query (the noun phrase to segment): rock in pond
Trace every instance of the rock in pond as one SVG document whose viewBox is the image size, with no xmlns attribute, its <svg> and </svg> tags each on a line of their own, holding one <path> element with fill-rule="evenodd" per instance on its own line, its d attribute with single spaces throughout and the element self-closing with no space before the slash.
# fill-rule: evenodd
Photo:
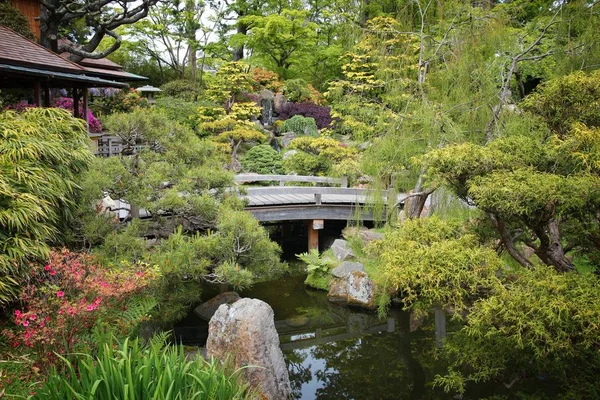
<svg viewBox="0 0 600 400">
<path fill-rule="evenodd" d="M 346 240 L 341 239 L 337 239 L 332 243 L 331 249 L 337 259 L 341 261 L 345 261 L 351 259 L 355 257 L 355 255 L 352 250 L 349 246 Z"/>
<path fill-rule="evenodd" d="M 350 272 L 357 271 L 365 272 L 363 264 L 356 262 L 344 261 L 335 268 L 333 269 L 331 273 L 334 278 L 346 278 Z"/>
<path fill-rule="evenodd" d="M 220 294 L 201 304 L 194 309 L 195 314 L 204 320 L 209 321 L 215 313 L 219 307 L 223 304 L 231 304 L 241 299 L 240 298 L 239 294 L 235 292 L 225 292 Z"/>
<path fill-rule="evenodd" d="M 252 386 L 258 390 L 260 398 L 275 400 L 285 400 L 290 397 L 291 391 L 289 377 L 283 355 L 279 345 L 279 338 L 275 327 L 273 309 L 266 303 L 257 299 L 244 298 L 232 304 L 224 304 L 220 306 L 209 323 L 209 333 L 206 347 L 209 356 L 224 360 L 229 358 L 234 364 L 234 368 L 247 367 L 243 370 L 246 378 Z"/>
<path fill-rule="evenodd" d="M 328 300 L 332 302 L 344 305 L 354 306 L 372 310 L 376 308 L 375 299 L 375 287 L 369 276 L 364 270 L 352 270 L 344 278 L 334 277 L 328 293 Z"/>
</svg>

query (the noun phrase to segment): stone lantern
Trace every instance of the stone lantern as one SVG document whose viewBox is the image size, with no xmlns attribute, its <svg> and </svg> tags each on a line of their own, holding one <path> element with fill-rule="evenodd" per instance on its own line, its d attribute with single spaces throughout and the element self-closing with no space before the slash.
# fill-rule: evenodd
<svg viewBox="0 0 600 400">
<path fill-rule="evenodd" d="M 147 99 L 149 104 L 154 104 L 156 101 L 155 97 L 155 93 L 161 92 L 161 89 L 149 85 L 145 85 L 136 89 L 136 91 L 140 92 L 142 96 L 146 98 Z"/>
</svg>

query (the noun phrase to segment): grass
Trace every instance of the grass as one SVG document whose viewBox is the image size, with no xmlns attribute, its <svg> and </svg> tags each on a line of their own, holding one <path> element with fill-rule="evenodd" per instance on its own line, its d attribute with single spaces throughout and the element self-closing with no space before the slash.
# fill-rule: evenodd
<svg viewBox="0 0 600 400">
<path fill-rule="evenodd" d="M 251 399 L 255 395 L 244 381 L 240 370 L 235 371 L 216 360 L 207 361 L 199 357 L 193 360 L 186 361 L 183 346 L 175 346 L 165 345 L 165 337 L 151 341 L 149 345 L 143 345 L 138 339 L 118 341 L 112 337 L 100 346 L 99 355 L 77 354 L 74 361 L 62 359 L 66 367 L 60 372 L 53 368 L 44 386 L 31 398 L 38 399 L 110 400 L 115 399 L 140 400 L 150 399 L 163 400 L 205 399 L 218 400 Z"/>
</svg>

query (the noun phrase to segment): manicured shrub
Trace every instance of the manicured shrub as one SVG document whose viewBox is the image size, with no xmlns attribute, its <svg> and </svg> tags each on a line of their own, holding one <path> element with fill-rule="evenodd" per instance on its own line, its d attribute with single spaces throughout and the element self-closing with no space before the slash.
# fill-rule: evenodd
<svg viewBox="0 0 600 400">
<path fill-rule="evenodd" d="M 314 119 L 319 130 L 320 129 L 329 127 L 333 124 L 333 119 L 331 115 L 331 111 L 330 107 L 318 105 L 313 103 L 291 103 L 291 102 L 284 105 L 279 115 L 280 119 L 288 119 L 296 115 L 300 115 L 305 117 L 309 117 Z"/>
<path fill-rule="evenodd" d="M 187 101 L 183 99 L 174 97 L 161 97 L 156 100 L 155 107 L 164 111 L 164 114 L 170 119 L 190 128 L 197 134 L 199 133 L 198 120 L 197 118 L 198 108 L 202 106 L 210 106 L 207 102 L 202 103 L 198 102 Z"/>
<path fill-rule="evenodd" d="M 283 87 L 283 92 L 287 100 L 293 102 L 302 102 L 318 104 L 324 104 L 325 100 L 321 93 L 312 86 L 302 79 L 292 79 L 287 81 L 286 81 Z"/>
<path fill-rule="evenodd" d="M 355 148 L 349 147 L 342 143 L 334 139 L 326 137 L 300 137 L 292 140 L 288 149 L 298 151 L 283 161 L 284 170 L 288 173 L 292 172 L 304 175 L 331 175 L 335 172 L 332 166 L 358 159 L 358 153 Z"/>
<path fill-rule="evenodd" d="M 293 132 L 299 135 L 305 135 L 314 136 L 318 135 L 318 129 L 314 119 L 312 118 L 307 118 L 300 115 L 296 115 L 289 119 L 284 121 L 282 128 L 283 132 Z"/>
<path fill-rule="evenodd" d="M 151 399 L 162 400 L 191 399 L 220 400 L 247 399 L 253 398 L 249 385 L 242 380 L 240 370 L 234 371 L 217 360 L 206 361 L 199 356 L 188 362 L 182 345 L 172 346 L 165 345 L 165 336 L 153 339 L 148 345 L 141 344 L 139 339 L 119 341 L 112 336 L 99 345 L 98 355 L 78 354 L 73 362 L 63 358 L 66 367 L 63 372 L 52 370 L 48 379 L 42 388 L 34 395 L 32 399 L 62 400 L 66 398 L 75 399 L 95 399 L 100 400 L 123 399 L 140 400 Z"/>
<path fill-rule="evenodd" d="M 184 100 L 189 101 L 195 101 L 202 92 L 201 88 L 197 84 L 193 82 L 188 80 L 181 79 L 169 82 L 161 86 L 162 93 L 161 94 L 165 96 L 174 97 Z"/>
<path fill-rule="evenodd" d="M 263 174 L 279 174 L 283 173 L 282 162 L 282 156 L 274 149 L 269 145 L 259 145 L 253 147 L 247 152 L 242 160 L 242 166 L 245 171 Z"/>
<path fill-rule="evenodd" d="M 267 89 L 275 92 L 279 92 L 282 90 L 283 84 L 280 80 L 279 75 L 275 72 L 267 70 L 263 68 L 253 68 L 251 72 L 253 82 L 252 83 L 252 89 L 257 92 L 263 89 Z"/>
</svg>

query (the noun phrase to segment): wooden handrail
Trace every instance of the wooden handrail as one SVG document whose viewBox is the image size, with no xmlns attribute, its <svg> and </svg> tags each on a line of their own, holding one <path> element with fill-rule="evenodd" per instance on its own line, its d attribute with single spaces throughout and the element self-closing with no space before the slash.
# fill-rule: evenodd
<svg viewBox="0 0 600 400">
<path fill-rule="evenodd" d="M 237 183 L 253 182 L 268 181 L 275 181 L 279 182 L 279 186 L 283 186 L 287 182 L 300 182 L 317 183 L 336 184 L 343 188 L 348 188 L 348 178 L 346 177 L 337 178 L 331 177 L 306 176 L 300 175 L 287 175 L 265 174 L 239 174 L 234 177 L 234 182 Z"/>
</svg>

